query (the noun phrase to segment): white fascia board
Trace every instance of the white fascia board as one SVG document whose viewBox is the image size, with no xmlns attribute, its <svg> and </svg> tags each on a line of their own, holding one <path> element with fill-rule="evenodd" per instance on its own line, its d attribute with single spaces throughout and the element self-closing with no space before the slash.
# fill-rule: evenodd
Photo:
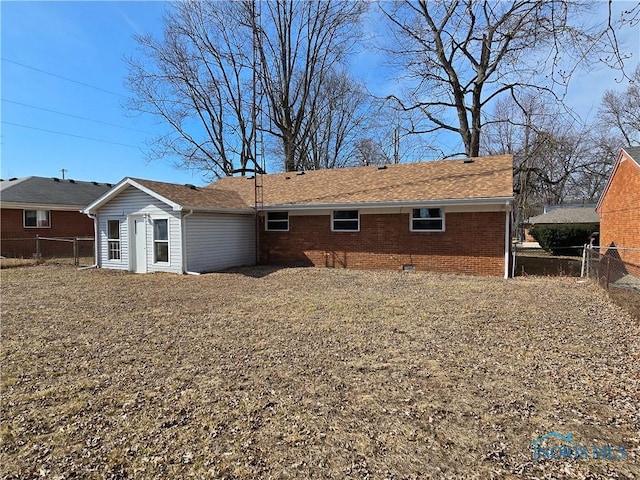
<svg viewBox="0 0 640 480">
<path fill-rule="evenodd" d="M 424 207 L 437 206 L 442 207 L 458 205 L 505 205 L 510 206 L 514 198 L 512 195 L 511 197 L 496 197 L 465 199 L 448 199 L 426 200 L 404 201 L 378 202 L 361 202 L 339 203 L 309 204 L 284 204 L 264 206 L 262 210 L 269 211 L 296 210 L 317 210 L 358 209 L 394 207 Z"/>
<path fill-rule="evenodd" d="M 95 211 L 120 193 L 130 185 L 128 182 L 129 178 L 125 178 L 122 180 L 108 191 L 98 198 L 93 202 L 82 209 L 82 212 L 86 214 L 95 213 L 97 212 Z"/>
<path fill-rule="evenodd" d="M 33 204 L 27 203 L 5 202 L 0 202 L 0 208 L 7 209 L 40 210 L 63 211 L 71 211 L 82 212 L 84 205 L 71 205 L 49 204 Z"/>
<path fill-rule="evenodd" d="M 121 193 L 127 188 L 131 186 L 155 198 L 171 207 L 174 211 L 178 211 L 182 209 L 182 207 L 152 190 L 127 177 L 119 182 L 117 185 L 82 210 L 84 214 L 95 213 L 101 207 L 109 201 Z"/>
<path fill-rule="evenodd" d="M 256 211 L 255 209 L 250 207 L 242 209 L 233 208 L 211 207 L 199 207 L 183 206 L 178 209 L 173 210 L 186 211 L 191 211 L 201 213 L 209 213 L 232 214 L 246 214 L 255 215 Z"/>
</svg>

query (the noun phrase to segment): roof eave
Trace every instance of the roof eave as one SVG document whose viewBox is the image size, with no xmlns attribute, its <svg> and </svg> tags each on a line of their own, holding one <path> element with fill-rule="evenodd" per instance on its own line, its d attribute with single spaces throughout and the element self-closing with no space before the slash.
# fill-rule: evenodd
<svg viewBox="0 0 640 480">
<path fill-rule="evenodd" d="M 54 204 L 36 203 L 14 202 L 6 202 L 2 201 L 0 204 L 0 208 L 7 209 L 23 209 L 46 210 L 50 210 L 57 211 L 55 210 L 66 211 L 82 211 L 84 205 L 76 205 Z"/>
<path fill-rule="evenodd" d="M 319 203 L 315 204 L 304 203 L 264 205 L 263 210 L 267 211 L 284 210 L 315 210 L 338 209 L 348 208 L 353 209 L 383 208 L 388 207 L 400 207 L 445 206 L 470 205 L 510 205 L 515 196 L 506 196 L 504 197 L 491 197 L 452 199 L 406 200 L 398 201 L 364 202 Z"/>
<path fill-rule="evenodd" d="M 250 207 L 240 208 L 211 207 L 195 206 L 183 206 L 178 210 L 183 211 L 190 211 L 204 213 L 212 213 L 235 214 L 255 214 L 255 209 Z"/>
<path fill-rule="evenodd" d="M 151 189 L 128 177 L 126 177 L 116 185 L 92 203 L 82 209 L 82 212 L 86 214 L 93 214 L 97 213 L 97 210 L 124 191 L 127 187 L 131 186 L 155 198 L 171 207 L 174 211 L 178 211 L 182 209 L 182 206 L 157 193 Z"/>
</svg>

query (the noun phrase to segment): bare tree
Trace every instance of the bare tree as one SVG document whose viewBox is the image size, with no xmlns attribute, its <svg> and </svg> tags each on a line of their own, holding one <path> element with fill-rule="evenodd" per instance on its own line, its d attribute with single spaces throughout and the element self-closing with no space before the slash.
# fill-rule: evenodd
<svg viewBox="0 0 640 480">
<path fill-rule="evenodd" d="M 620 141 L 619 137 L 613 137 L 604 129 L 595 125 L 585 125 L 574 121 L 559 108 L 553 108 L 536 95 L 526 95 L 517 102 L 508 97 L 497 101 L 491 115 L 487 117 L 481 151 L 485 154 L 514 153 L 514 189 L 516 193 L 515 210 L 518 224 L 530 216 L 539 212 L 543 205 L 552 205 L 569 201 L 593 202 L 598 199 L 606 182 L 611 164 L 615 158 L 615 143 Z"/>
<path fill-rule="evenodd" d="M 370 98 L 363 88 L 359 85 L 344 71 L 329 73 L 314 95 L 316 99 L 313 108 L 305 118 L 303 122 L 302 138 L 306 139 L 306 144 L 300 149 L 299 166 L 304 169 L 336 168 L 353 165 L 354 161 L 354 147 L 357 137 L 370 125 L 371 107 Z"/>
<path fill-rule="evenodd" d="M 403 110 L 421 112 L 423 123 L 414 128 L 415 133 L 452 132 L 460 138 L 464 154 L 475 157 L 479 154 L 484 123 L 483 113 L 493 101 L 507 94 L 518 100 L 526 90 L 561 98 L 573 73 L 587 59 L 602 58 L 619 68 L 624 59 L 618 54 L 616 37 L 610 34 L 613 27 L 609 20 L 591 27 L 584 23 L 596 4 L 578 0 L 517 0 L 512 2 L 464 0 L 422 0 L 379 4 L 392 25 L 395 46 L 390 49 L 393 59 L 409 71 L 403 79 L 409 93 L 395 98 Z"/>
<path fill-rule="evenodd" d="M 345 55 L 351 50 L 358 34 L 357 24 L 366 7 L 364 2 L 357 1 L 351 2 L 316 0 L 276 0 L 262 3 L 262 25 L 258 40 L 258 47 L 261 58 L 261 78 L 268 107 L 271 126 L 268 132 L 280 139 L 284 156 L 284 167 L 286 171 L 296 170 L 304 165 L 308 152 L 300 150 L 308 147 L 304 134 L 309 131 L 309 119 L 322 114 L 322 96 L 318 95 L 324 83 L 331 80 L 335 72 L 345 59 Z"/>
<path fill-rule="evenodd" d="M 127 105 L 131 110 L 159 117 L 169 128 L 166 133 L 150 142 L 150 157 L 155 158 L 169 156 L 179 159 L 179 164 L 187 168 L 199 170 L 212 177 L 230 175 L 237 168 L 244 168 L 255 163 L 252 147 L 256 126 L 251 120 L 251 36 L 232 26 L 240 24 L 243 13 L 238 4 L 220 3 L 214 8 L 206 2 L 188 1 L 174 4 L 174 9 L 166 15 L 164 37 L 158 40 L 150 35 L 136 36 L 140 51 L 139 57 L 128 59 L 129 73 L 127 81 L 133 95 Z"/>
<path fill-rule="evenodd" d="M 392 159 L 387 156 L 382 145 L 377 141 L 369 137 L 370 138 L 363 138 L 357 141 L 355 147 L 355 158 L 360 166 L 371 166 L 378 165 L 378 166 L 392 163 Z"/>
<path fill-rule="evenodd" d="M 327 107 L 326 82 L 335 82 L 335 73 L 356 41 L 358 33 L 357 23 L 367 4 L 362 2 L 268 0 L 263 2 L 247 0 L 241 2 L 202 0 L 186 0 L 174 3 L 166 17 L 163 38 L 146 35 L 136 37 L 140 48 L 139 57 L 129 59 L 128 85 L 133 95 L 128 104 L 130 110 L 156 116 L 169 127 L 167 133 L 150 141 L 150 156 L 154 158 L 166 156 L 177 157 L 181 166 L 204 171 L 211 176 L 232 175 L 236 170 L 260 169 L 254 142 L 261 133 L 276 139 L 284 155 L 285 170 L 301 169 L 309 159 L 310 135 L 315 134 L 314 125 L 326 124 Z M 321 166 L 331 166 L 336 162 L 327 157 Z M 343 131 L 349 131 L 353 126 L 348 124 Z M 356 117 L 343 119 L 354 123 Z M 334 104 L 342 100 L 333 98 Z"/>
<path fill-rule="evenodd" d="M 619 147 L 625 146 L 640 145 L 640 64 L 629 80 L 629 84 L 625 91 L 619 92 L 613 90 L 609 90 L 604 94 L 599 111 L 598 116 L 603 125 L 624 138 L 624 144 L 619 145 Z"/>
</svg>

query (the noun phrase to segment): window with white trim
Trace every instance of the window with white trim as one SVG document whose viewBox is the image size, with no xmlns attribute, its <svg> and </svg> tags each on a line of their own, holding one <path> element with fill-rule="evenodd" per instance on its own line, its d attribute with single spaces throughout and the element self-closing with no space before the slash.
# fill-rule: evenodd
<svg viewBox="0 0 640 480">
<path fill-rule="evenodd" d="M 289 221 L 288 212 L 267 212 L 266 231 L 289 231 Z"/>
<path fill-rule="evenodd" d="M 444 231 L 444 210 L 441 208 L 414 208 L 412 210 L 410 230 L 416 232 L 440 232 Z"/>
<path fill-rule="evenodd" d="M 121 252 L 120 229 L 120 220 L 107 220 L 107 230 L 108 260 L 121 260 Z"/>
<path fill-rule="evenodd" d="M 359 214 L 358 210 L 341 210 L 339 211 L 332 211 L 332 231 L 343 232 L 359 232 Z"/>
<path fill-rule="evenodd" d="M 24 220 L 24 228 L 51 228 L 50 215 L 50 210 L 23 210 Z"/>
<path fill-rule="evenodd" d="M 169 263 L 169 248 L 168 225 L 168 219 L 157 219 L 153 221 L 154 243 L 154 263 L 163 262 Z"/>
</svg>

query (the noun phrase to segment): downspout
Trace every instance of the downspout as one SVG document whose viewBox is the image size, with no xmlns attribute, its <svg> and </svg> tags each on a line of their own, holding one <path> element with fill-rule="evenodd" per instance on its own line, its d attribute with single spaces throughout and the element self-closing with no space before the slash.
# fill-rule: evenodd
<svg viewBox="0 0 640 480">
<path fill-rule="evenodd" d="M 511 250 L 510 225 L 511 211 L 509 202 L 507 202 L 507 208 L 505 214 L 505 241 L 504 264 L 504 277 L 505 279 L 509 278 L 509 262 Z"/>
<path fill-rule="evenodd" d="M 516 274 L 517 256 L 517 245 L 512 242 L 511 245 L 511 278 L 515 278 Z M 517 231 L 515 216 L 514 211 L 512 208 L 510 217 L 511 219 L 511 231 Z"/>
<path fill-rule="evenodd" d="M 183 274 L 196 275 L 200 275 L 200 272 L 192 272 L 187 270 L 187 260 L 186 237 L 186 223 L 185 219 L 190 216 L 193 215 L 194 211 L 192 208 L 188 213 L 182 216 L 181 224 L 182 226 L 182 264 Z"/>
<path fill-rule="evenodd" d="M 80 267 L 79 270 L 83 270 L 87 269 L 98 268 L 99 239 L 98 230 L 98 223 L 97 216 L 88 212 L 87 216 L 92 219 L 93 219 L 94 223 L 94 264 L 90 266 L 84 267 Z"/>
</svg>

